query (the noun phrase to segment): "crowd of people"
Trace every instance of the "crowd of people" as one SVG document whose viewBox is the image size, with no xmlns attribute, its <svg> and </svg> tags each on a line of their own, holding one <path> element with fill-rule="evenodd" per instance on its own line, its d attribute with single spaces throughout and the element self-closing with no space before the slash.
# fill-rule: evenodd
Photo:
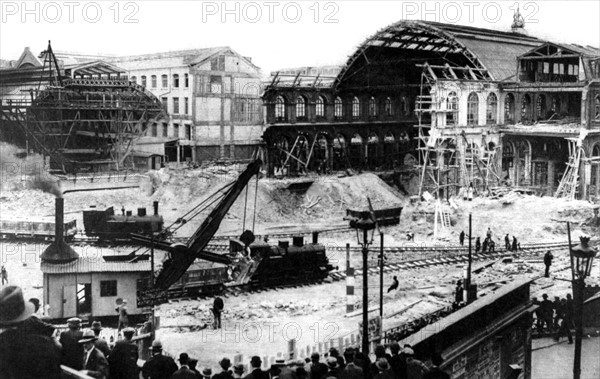
<svg viewBox="0 0 600 379">
<path fill-rule="evenodd" d="M 122 330 L 123 339 L 107 341 L 99 335 L 103 325 L 98 321 L 94 321 L 89 329 L 82 330 L 82 320 L 75 318 L 67 320 L 68 330 L 58 333 L 53 325 L 46 323 L 35 315 L 39 307 L 39 299 L 25 301 L 21 288 L 16 286 L 6 286 L 0 292 L 0 372 L 3 378 L 9 379 L 38 378 L 61 379 L 63 365 L 94 378 L 105 379 L 138 379 L 140 374 L 147 379 L 359 379 L 393 379 L 450 378 L 439 366 L 443 363 L 441 356 L 433 354 L 430 365 L 426 365 L 416 357 L 413 348 L 406 344 L 402 350 L 396 342 L 389 346 L 390 354 L 383 345 L 375 348 L 375 360 L 371 361 L 368 355 L 354 348 L 347 348 L 342 356 L 334 347 L 323 357 L 314 352 L 309 360 L 278 361 L 265 371 L 261 370 L 262 362 L 258 356 L 252 357 L 248 373 L 243 363 L 233 365 L 227 357 L 218 362 L 223 371 L 213 374 L 211 368 L 205 368 L 200 371 L 196 368 L 198 361 L 181 352 L 177 361 L 164 353 L 160 340 L 152 341 L 151 356 L 139 370 L 138 363 L 139 353 L 138 346 L 133 340 L 135 329 L 127 327 Z"/>
<path fill-rule="evenodd" d="M 569 344 L 573 343 L 571 329 L 574 329 L 573 315 L 574 310 L 573 305 L 573 300 L 570 294 L 566 294 L 566 298 L 554 297 L 554 301 L 549 300 L 547 294 L 543 294 L 541 302 L 535 297 L 532 299 L 533 303 L 539 306 L 535 313 L 535 317 L 534 326 L 537 333 L 542 334 L 550 334 L 554 335 L 554 340 L 559 341 L 561 337 L 566 336 Z"/>
</svg>

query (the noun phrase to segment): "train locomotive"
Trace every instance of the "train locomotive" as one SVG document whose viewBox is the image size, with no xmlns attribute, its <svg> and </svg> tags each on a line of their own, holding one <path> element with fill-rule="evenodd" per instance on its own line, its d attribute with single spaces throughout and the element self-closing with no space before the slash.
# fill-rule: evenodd
<svg viewBox="0 0 600 379">
<path fill-rule="evenodd" d="M 89 237 L 97 237 L 101 241 L 129 241 L 132 233 L 147 235 L 163 230 L 163 217 L 158 214 L 158 202 L 154 201 L 154 214 L 150 215 L 146 215 L 146 208 L 139 208 L 136 216 L 130 211 L 122 210 L 121 215 L 115 213 L 112 206 L 103 210 L 92 208 L 83 211 L 83 221 L 86 235 Z"/>
</svg>

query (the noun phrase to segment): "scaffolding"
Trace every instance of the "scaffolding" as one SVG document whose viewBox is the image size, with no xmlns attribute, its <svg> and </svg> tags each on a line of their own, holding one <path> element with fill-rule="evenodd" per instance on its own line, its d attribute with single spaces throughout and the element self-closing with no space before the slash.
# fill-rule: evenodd
<svg viewBox="0 0 600 379">
<path fill-rule="evenodd" d="M 569 200 L 574 200 L 578 191 L 579 179 L 579 169 L 584 151 L 582 145 L 583 140 L 585 136 L 583 133 L 577 138 L 567 138 L 569 153 L 569 160 L 566 164 L 566 169 L 555 194 L 555 198 L 565 198 Z"/>
<path fill-rule="evenodd" d="M 166 115 L 162 103 L 143 87 L 129 82 L 127 77 L 121 77 L 119 73 L 100 65 L 87 68 L 92 74 L 77 78 L 61 77 L 61 71 L 49 43 L 38 88 L 29 90 L 30 95 L 3 105 L 0 109 L 0 119 L 19 131 L 21 138 L 17 143 L 27 146 L 49 158 L 50 168 L 66 173 L 107 170 L 120 170 L 132 167 L 133 161 L 131 157 L 136 141 L 144 135 L 149 124 Z M 41 88 L 42 81 L 49 83 L 45 88 Z"/>
<path fill-rule="evenodd" d="M 500 179 L 497 167 L 497 153 L 498 147 L 487 142 L 485 135 L 481 134 L 481 149 L 475 148 L 468 139 L 464 130 L 457 129 L 458 99 L 454 96 L 449 95 L 445 100 L 442 96 L 437 95 L 434 89 L 440 79 L 453 81 L 468 80 L 487 80 L 486 73 L 481 69 L 470 67 L 452 67 L 448 64 L 442 65 L 430 65 L 426 63 L 418 66 L 422 68 L 420 94 L 416 100 L 415 110 L 418 118 L 419 182 L 419 196 L 425 191 L 429 191 L 437 198 L 442 197 L 444 188 L 447 197 L 451 188 L 468 187 L 471 183 L 480 184 L 486 192 L 492 183 L 498 183 Z M 446 115 L 446 119 L 453 123 L 445 126 L 437 124 L 440 120 L 439 115 Z M 459 140 L 464 143 L 464 148 L 460 148 Z"/>
</svg>

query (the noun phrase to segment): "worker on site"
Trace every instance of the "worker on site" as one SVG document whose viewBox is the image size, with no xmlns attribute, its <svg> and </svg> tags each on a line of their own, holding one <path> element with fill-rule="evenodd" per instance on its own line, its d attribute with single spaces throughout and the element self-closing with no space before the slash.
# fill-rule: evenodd
<svg viewBox="0 0 600 379">
<path fill-rule="evenodd" d="M 472 201 L 473 200 L 474 192 L 473 184 L 471 182 L 467 192 L 468 201 Z"/>
<path fill-rule="evenodd" d="M 554 258 L 550 250 L 548 250 L 544 256 L 545 272 L 545 277 L 548 278 L 549 276 L 550 271 L 550 267 L 552 263 L 553 258 Z"/>
<path fill-rule="evenodd" d="M 481 242 L 480 237 L 477 237 L 475 244 L 475 252 L 477 255 L 481 249 Z"/>
<path fill-rule="evenodd" d="M 390 292 L 393 290 L 397 289 L 399 285 L 399 281 L 398 281 L 396 276 L 393 277 L 393 282 L 391 286 L 389 287 L 387 292 L 389 293 Z"/>
<path fill-rule="evenodd" d="M 464 246 L 465 233 L 464 230 L 462 231 L 461 232 L 459 236 L 459 242 L 460 246 Z"/>
<path fill-rule="evenodd" d="M 508 252 L 509 251 L 511 250 L 511 246 L 509 234 L 507 233 L 504 239 L 505 243 L 505 248 Z"/>
<path fill-rule="evenodd" d="M 213 327 L 215 329 L 220 329 L 221 327 L 221 315 L 224 307 L 224 303 L 221 297 L 216 297 L 213 303 L 212 311 L 213 313 L 214 318 Z"/>
<path fill-rule="evenodd" d="M 8 274 L 6 269 L 5 266 L 2 266 L 0 276 L 1 274 L 2 285 L 4 285 L 8 283 Z"/>
</svg>

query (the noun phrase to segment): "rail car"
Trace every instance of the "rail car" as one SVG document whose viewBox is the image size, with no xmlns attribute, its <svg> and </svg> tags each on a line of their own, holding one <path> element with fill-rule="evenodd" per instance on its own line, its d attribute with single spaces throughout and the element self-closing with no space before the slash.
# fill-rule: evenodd
<svg viewBox="0 0 600 379">
<path fill-rule="evenodd" d="M 237 248 L 237 243 L 232 244 L 231 252 L 226 254 L 231 260 L 231 264 L 214 263 L 203 260 L 196 260 L 190 267 L 168 290 L 169 297 L 190 297 L 202 295 L 213 295 L 223 292 L 226 287 L 236 285 L 256 288 L 297 283 L 308 283 L 325 279 L 334 268 L 328 261 L 324 245 L 317 243 L 304 244 L 303 237 L 294 237 L 292 246 L 288 241 L 282 241 L 276 246 L 262 242 L 254 243 L 249 246 L 249 252 Z M 168 260 L 163 263 L 163 267 L 169 264 Z"/>
<path fill-rule="evenodd" d="M 25 219 L 0 220 L 0 237 L 3 239 L 12 239 L 23 238 L 28 239 L 51 240 L 55 239 L 55 218 L 23 218 Z M 64 240 L 71 241 L 77 233 L 77 227 L 76 220 L 72 219 L 64 222 Z"/>
<path fill-rule="evenodd" d="M 138 208 L 138 212 L 134 215 L 131 211 L 123 211 L 121 215 L 115 214 L 113 207 L 102 209 L 91 208 L 83 211 L 83 221 L 85 230 L 85 234 L 89 237 L 97 237 L 101 241 L 129 241 L 131 233 L 135 233 L 143 235 L 150 235 L 154 232 L 162 231 L 164 222 L 162 217 L 158 213 L 158 204 L 155 202 L 153 215 L 146 215 L 146 208 Z"/>
</svg>

